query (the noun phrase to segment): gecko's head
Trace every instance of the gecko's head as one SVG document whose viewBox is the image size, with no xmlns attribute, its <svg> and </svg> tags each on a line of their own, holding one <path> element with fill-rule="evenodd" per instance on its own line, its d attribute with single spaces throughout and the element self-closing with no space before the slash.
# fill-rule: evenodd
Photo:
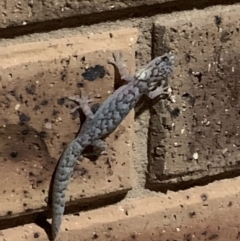
<svg viewBox="0 0 240 241">
<path fill-rule="evenodd" d="M 161 84 L 162 80 L 165 80 L 168 76 L 173 70 L 174 65 L 175 61 L 175 58 L 173 54 L 169 53 L 170 54 L 165 54 L 161 56 L 157 57 L 150 62 L 140 70 L 135 75 L 138 80 L 146 82 L 148 86 L 149 90 L 155 89 L 157 85 Z"/>
</svg>

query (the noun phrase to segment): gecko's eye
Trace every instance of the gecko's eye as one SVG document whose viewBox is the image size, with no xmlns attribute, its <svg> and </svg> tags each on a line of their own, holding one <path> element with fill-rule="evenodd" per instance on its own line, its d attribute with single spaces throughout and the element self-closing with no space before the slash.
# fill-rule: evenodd
<svg viewBox="0 0 240 241">
<path fill-rule="evenodd" d="M 167 62 L 169 59 L 167 56 L 163 56 L 162 58 L 162 62 L 163 61 Z"/>
</svg>

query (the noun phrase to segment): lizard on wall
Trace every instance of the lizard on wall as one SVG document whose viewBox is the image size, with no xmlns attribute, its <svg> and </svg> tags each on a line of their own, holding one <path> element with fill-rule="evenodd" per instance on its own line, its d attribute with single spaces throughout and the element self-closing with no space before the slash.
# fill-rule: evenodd
<svg viewBox="0 0 240 241">
<path fill-rule="evenodd" d="M 72 97 L 71 99 L 79 103 L 77 108 L 81 108 L 83 112 L 86 116 L 86 120 L 81 128 L 81 130 L 77 137 L 72 141 L 71 141 L 62 155 L 57 166 L 53 181 L 52 198 L 52 226 L 51 241 L 55 240 L 60 228 L 65 206 L 65 196 L 67 188 L 77 160 L 81 159 L 81 154 L 86 147 L 90 145 L 98 149 L 99 153 L 105 150 L 106 144 L 102 139 L 108 134 L 113 132 L 136 104 L 140 97 L 144 94 L 152 99 L 162 94 L 168 94 L 166 83 L 166 79 L 173 70 L 174 64 L 174 56 L 171 54 L 165 54 L 154 59 L 138 71 L 137 71 L 135 75 L 129 75 L 121 54 L 113 54 L 114 60 L 109 62 L 118 68 L 121 78 L 128 82 L 119 88 L 103 102 L 94 115 L 88 105 L 90 101 L 86 97 L 82 98 Z"/>
</svg>

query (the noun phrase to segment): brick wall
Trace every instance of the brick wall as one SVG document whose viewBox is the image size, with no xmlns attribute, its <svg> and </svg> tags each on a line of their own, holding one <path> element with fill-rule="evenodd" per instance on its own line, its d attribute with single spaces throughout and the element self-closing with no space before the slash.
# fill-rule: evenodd
<svg viewBox="0 0 240 241">
<path fill-rule="evenodd" d="M 238 95 L 240 88 L 240 22 L 238 1 L 197 1 L 193 2 L 164 0 L 138 1 L 69 1 L 65 0 L 13 1 L 8 0 L 0 2 L 0 92 L 0 194 L 0 241 L 23 240 L 48 240 L 51 217 L 47 202 L 50 181 L 59 158 L 69 142 L 76 136 L 84 119 L 76 113 L 69 113 L 74 106 L 66 97 L 79 94 L 82 89 L 93 98 L 93 107 L 99 105 L 122 84 L 116 70 L 107 63 L 113 52 L 122 52 L 131 74 L 154 57 L 171 50 L 178 60 L 170 81 L 172 99 L 153 100 L 143 97 L 135 108 L 111 135 L 106 138 L 108 144 L 107 153 L 97 159 L 85 158 L 81 164 L 76 166 L 67 194 L 66 214 L 57 240 L 195 240 L 238 240 L 240 231 L 238 214 L 239 200 L 240 147 L 239 134 L 240 101 Z"/>
</svg>

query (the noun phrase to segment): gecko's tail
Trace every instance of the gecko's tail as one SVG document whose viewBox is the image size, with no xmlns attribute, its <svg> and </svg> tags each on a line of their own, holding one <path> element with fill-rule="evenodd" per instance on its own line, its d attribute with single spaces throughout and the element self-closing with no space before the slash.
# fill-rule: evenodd
<svg viewBox="0 0 240 241">
<path fill-rule="evenodd" d="M 77 161 L 85 147 L 81 143 L 79 139 L 74 139 L 68 146 L 58 163 L 53 181 L 52 192 L 52 223 L 51 240 L 54 241 L 59 231 L 61 224 L 62 218 L 65 208 L 65 201 L 66 203 L 65 196 L 66 192 L 71 176 L 73 172 L 76 161 Z"/>
</svg>

